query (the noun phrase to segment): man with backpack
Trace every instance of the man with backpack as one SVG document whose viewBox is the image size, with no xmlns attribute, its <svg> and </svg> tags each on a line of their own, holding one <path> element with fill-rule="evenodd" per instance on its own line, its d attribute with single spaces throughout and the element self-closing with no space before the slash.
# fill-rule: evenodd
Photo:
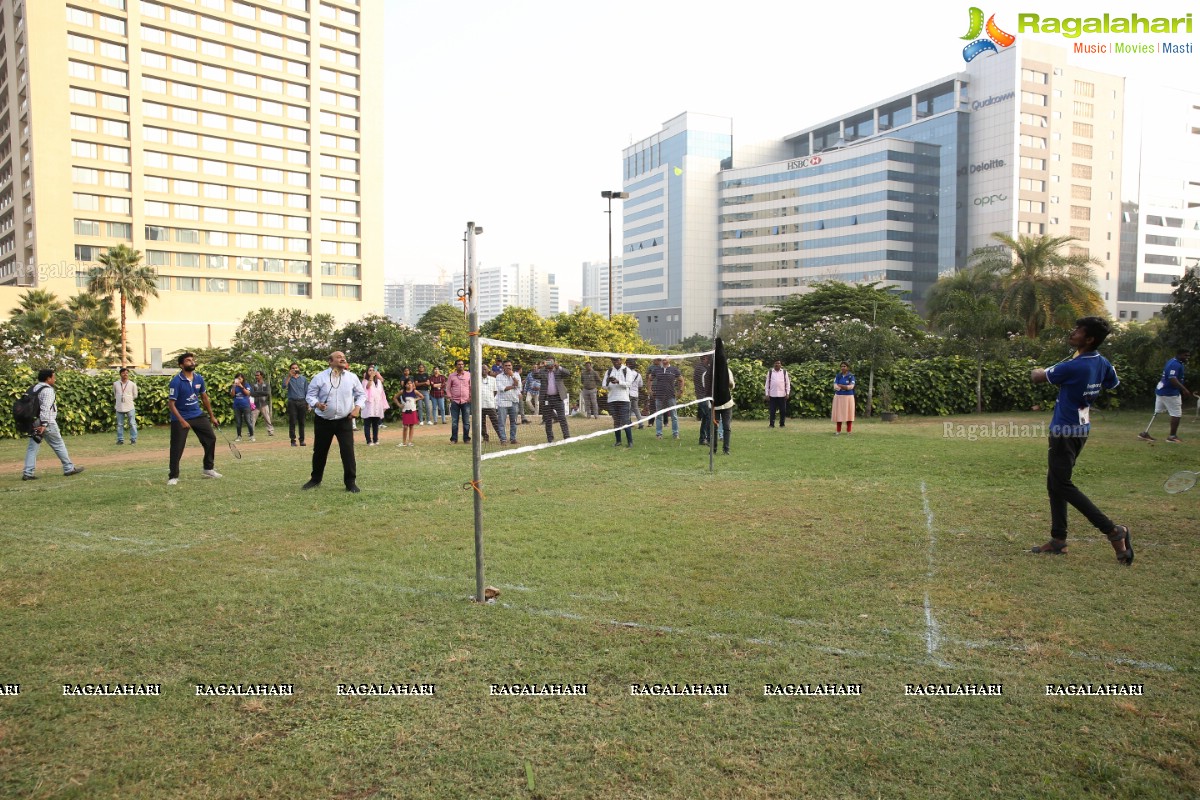
<svg viewBox="0 0 1200 800">
<path fill-rule="evenodd" d="M 41 442 L 45 439 L 62 464 L 65 476 L 77 475 L 84 471 L 84 467 L 74 465 L 71 461 L 57 423 L 57 410 L 55 385 L 56 377 L 54 369 L 41 369 L 38 374 L 38 381 L 17 404 L 27 406 L 27 411 L 21 414 L 14 414 L 19 424 L 28 419 L 28 431 L 30 438 L 26 453 L 22 477 L 24 481 L 36 480 L 36 460 Z M 25 398 L 31 398 L 27 403 Z"/>
</svg>

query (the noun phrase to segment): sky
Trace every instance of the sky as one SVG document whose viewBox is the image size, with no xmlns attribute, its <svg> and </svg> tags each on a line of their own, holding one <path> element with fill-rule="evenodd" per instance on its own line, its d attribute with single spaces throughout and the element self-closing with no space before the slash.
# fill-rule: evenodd
<svg viewBox="0 0 1200 800">
<path fill-rule="evenodd" d="M 463 235 L 468 220 L 485 229 L 476 241 L 479 265 L 531 264 L 557 276 L 563 312 L 569 299 L 581 298 L 581 264 L 608 259 L 608 223 L 602 189 L 622 189 L 621 149 L 660 130 L 662 123 L 685 111 L 732 117 L 735 137 L 747 142 L 779 137 L 961 70 L 971 2 L 935 0 L 918 5 L 872 1 L 813 4 L 767 0 L 615 0 L 581 3 L 542 0 L 434 2 L 385 0 L 385 279 L 430 282 L 463 274 Z M 1119 16 L 1180 17 L 1193 12 L 1192 33 L 1173 36 L 1086 35 L 1074 40 L 1047 33 L 1027 34 L 1032 38 L 1069 47 L 1074 42 L 1184 40 L 1200 51 L 1200 3 L 1178 0 L 992 1 L 979 7 L 1003 29 L 1016 34 L 1018 13 L 1035 13 L 1044 18 Z M 1189 55 L 1074 55 L 1078 65 L 1128 77 L 1129 118 L 1139 113 L 1138 86 L 1158 84 L 1200 91 L 1200 52 Z M 614 250 L 620 252 L 620 213 L 614 203 Z"/>
</svg>

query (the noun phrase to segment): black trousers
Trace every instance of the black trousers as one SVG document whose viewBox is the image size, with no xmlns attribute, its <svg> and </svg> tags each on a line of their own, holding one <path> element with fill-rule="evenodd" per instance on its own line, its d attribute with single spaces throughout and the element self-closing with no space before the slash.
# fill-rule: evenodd
<svg viewBox="0 0 1200 800">
<path fill-rule="evenodd" d="M 702 444 L 708 443 L 712 426 L 712 413 L 710 401 L 702 401 L 698 406 L 701 425 L 699 443 Z"/>
<path fill-rule="evenodd" d="M 541 394 L 541 412 L 548 442 L 554 440 L 553 429 L 553 424 L 557 420 L 560 426 L 563 438 L 570 438 L 569 427 L 564 408 L 564 402 L 561 395 L 551 395 Z"/>
<path fill-rule="evenodd" d="M 366 441 L 369 445 L 372 442 L 377 443 L 379 430 L 382 419 L 381 417 L 367 417 L 363 419 L 364 424 L 363 428 Z"/>
<path fill-rule="evenodd" d="M 302 399 L 293 399 L 289 398 L 287 401 L 287 407 L 289 427 L 289 435 L 292 442 L 297 442 L 297 426 L 299 429 L 299 440 L 302 444 L 305 440 L 305 433 L 306 417 L 308 409 L 307 402 Z"/>
<path fill-rule="evenodd" d="M 484 441 L 490 441 L 487 431 L 489 419 L 493 428 L 501 442 L 506 441 L 506 433 L 500 427 L 497 409 L 493 408 L 483 408 L 481 411 L 480 433 L 482 433 Z"/>
<path fill-rule="evenodd" d="M 719 424 L 723 435 L 723 453 L 730 453 L 731 433 L 732 406 L 728 408 L 721 409 L 714 411 L 714 426 Z"/>
<path fill-rule="evenodd" d="M 608 411 L 612 418 L 612 422 L 614 429 L 615 443 L 619 445 L 621 441 L 621 428 L 630 424 L 631 418 L 631 403 L 628 401 L 610 401 L 608 404 Z M 632 427 L 625 427 L 624 430 L 627 444 L 632 444 Z"/>
<path fill-rule="evenodd" d="M 330 448 L 334 437 L 338 440 L 340 454 L 343 465 L 345 487 L 355 486 L 356 481 L 356 464 L 354 446 L 354 433 L 350 416 L 334 420 L 329 420 L 314 415 L 314 436 L 311 481 L 318 483 L 322 481 Z"/>
<path fill-rule="evenodd" d="M 210 420 L 207 416 L 201 416 L 188 420 L 189 429 L 182 427 L 177 419 L 172 414 L 170 426 L 170 446 L 169 479 L 178 478 L 180 473 L 180 461 L 185 448 L 189 430 L 194 430 L 199 441 L 203 448 L 203 469 L 208 470 L 214 469 L 215 459 L 216 435 Z"/>
<path fill-rule="evenodd" d="M 769 399 L 769 423 L 773 428 L 775 421 L 776 411 L 778 410 L 781 428 L 785 425 L 787 405 L 787 397 L 772 397 L 767 398 Z"/>
<path fill-rule="evenodd" d="M 1047 485 L 1051 515 L 1051 535 L 1053 539 L 1066 540 L 1068 533 L 1068 505 L 1074 506 L 1093 526 L 1106 535 L 1113 529 L 1114 523 L 1091 502 L 1089 498 L 1073 484 L 1072 477 L 1073 468 L 1079 455 L 1087 441 L 1087 437 L 1053 436 L 1049 436 Z"/>
</svg>

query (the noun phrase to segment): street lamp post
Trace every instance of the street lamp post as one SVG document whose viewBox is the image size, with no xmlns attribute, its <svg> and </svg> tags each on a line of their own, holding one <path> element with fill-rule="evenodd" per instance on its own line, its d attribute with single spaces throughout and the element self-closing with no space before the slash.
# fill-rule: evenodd
<svg viewBox="0 0 1200 800">
<path fill-rule="evenodd" d="M 606 213 L 608 217 L 608 319 L 612 320 L 613 306 L 613 260 L 612 237 L 612 199 L 619 199 L 623 200 L 629 198 L 629 193 L 611 190 L 602 190 L 601 197 L 608 200 L 608 207 Z"/>
</svg>

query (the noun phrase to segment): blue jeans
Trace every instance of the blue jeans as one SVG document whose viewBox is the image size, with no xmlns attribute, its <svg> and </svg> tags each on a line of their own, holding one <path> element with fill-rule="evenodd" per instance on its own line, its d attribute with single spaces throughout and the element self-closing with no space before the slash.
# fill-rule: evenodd
<svg viewBox="0 0 1200 800">
<path fill-rule="evenodd" d="M 464 442 L 470 442 L 470 436 L 471 406 L 470 402 L 462 403 L 457 403 L 450 401 L 450 408 L 451 442 L 457 442 L 459 421 L 461 416 L 463 427 L 463 434 Z"/>
<path fill-rule="evenodd" d="M 117 444 L 123 443 L 124 437 L 124 429 L 127 421 L 130 431 L 130 439 L 131 443 L 136 443 L 138 434 L 136 419 L 136 411 L 122 412 L 116 412 L 117 438 Z"/>
<path fill-rule="evenodd" d="M 418 404 L 419 418 L 422 423 L 433 424 L 434 420 L 434 402 L 427 388 L 424 392 L 424 397 Z"/>
<path fill-rule="evenodd" d="M 62 464 L 64 474 L 73 471 L 74 465 L 70 459 L 57 423 L 52 421 L 47 426 L 43 434 L 43 438 L 49 445 Z M 30 437 L 27 448 L 24 465 L 23 474 L 27 476 L 33 476 L 36 468 L 36 458 L 41 444 Z"/>
<path fill-rule="evenodd" d="M 508 406 L 501 406 L 497 409 L 499 421 L 499 427 L 502 434 L 505 430 L 507 416 L 508 437 L 510 442 L 518 440 L 517 433 L 517 427 L 519 419 L 519 411 L 518 407 L 514 405 Z"/>
<path fill-rule="evenodd" d="M 439 422 L 446 423 L 446 397 L 441 397 L 435 398 L 431 397 L 430 400 L 433 409 L 429 420 L 433 423 L 435 415 Z"/>
<path fill-rule="evenodd" d="M 675 405 L 674 399 L 655 398 L 655 411 L 657 412 Z M 678 414 L 677 410 L 672 410 L 669 415 L 671 423 L 672 433 L 676 439 L 679 435 L 679 427 Z M 661 436 L 663 429 L 663 423 L 664 415 L 655 416 L 655 425 L 656 435 Z"/>
</svg>

